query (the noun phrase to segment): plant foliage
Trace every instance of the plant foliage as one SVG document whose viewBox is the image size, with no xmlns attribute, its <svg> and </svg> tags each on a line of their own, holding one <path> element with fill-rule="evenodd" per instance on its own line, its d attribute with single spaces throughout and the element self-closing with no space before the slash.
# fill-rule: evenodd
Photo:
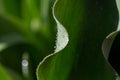
<svg viewBox="0 0 120 80">
<path fill-rule="evenodd" d="M 17 0 L 0 0 L 0 65 L 0 80 L 115 80 L 119 79 L 120 72 L 119 57 L 120 38 L 119 23 L 118 16 L 120 16 L 119 9 L 120 11 L 120 1 L 118 0 L 73 0 Z"/>
</svg>

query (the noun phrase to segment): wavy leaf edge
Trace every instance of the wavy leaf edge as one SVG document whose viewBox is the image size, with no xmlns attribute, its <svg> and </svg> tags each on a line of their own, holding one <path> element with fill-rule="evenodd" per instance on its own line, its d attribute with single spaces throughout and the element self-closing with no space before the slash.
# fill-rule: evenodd
<svg viewBox="0 0 120 80">
<path fill-rule="evenodd" d="M 54 5 L 53 3 L 52 11 L 53 17 L 56 23 L 57 27 L 57 34 L 56 38 L 57 38 L 55 42 L 56 42 L 56 44 L 54 52 L 50 54 L 43 58 L 43 59 L 39 64 L 37 67 L 36 72 L 37 80 L 39 80 L 38 71 L 39 67 L 42 66 L 43 63 L 49 58 L 53 56 L 64 49 L 67 45 L 69 41 L 68 33 L 64 26 L 60 23 L 60 20 L 59 22 L 55 15 L 55 10 L 54 9 L 58 1 L 59 0 L 55 0 Z"/>
<path fill-rule="evenodd" d="M 119 18 L 118 22 L 117 29 L 109 34 L 104 40 L 102 44 L 102 49 L 103 55 L 105 58 L 107 62 L 111 67 L 115 73 L 116 79 L 116 80 L 120 80 L 120 77 L 116 71 L 109 62 L 108 59 L 110 51 L 111 48 L 115 38 L 116 38 L 116 37 L 120 32 L 120 0 L 116 0 L 116 4 L 118 11 Z"/>
</svg>

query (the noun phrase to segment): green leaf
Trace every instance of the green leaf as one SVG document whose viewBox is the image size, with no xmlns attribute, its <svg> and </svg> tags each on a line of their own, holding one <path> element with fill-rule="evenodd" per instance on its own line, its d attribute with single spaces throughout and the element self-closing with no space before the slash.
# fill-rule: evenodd
<svg viewBox="0 0 120 80">
<path fill-rule="evenodd" d="M 59 21 L 56 18 L 53 11 L 53 15 L 55 20 L 57 24 L 57 29 L 58 29 L 58 32 L 57 32 L 56 49 L 55 49 L 55 52 L 53 54 L 51 54 L 45 57 L 44 60 L 39 64 L 39 66 L 38 66 L 38 70 L 37 70 L 37 78 L 38 80 L 48 80 L 45 77 L 41 76 L 42 75 L 41 68 L 43 68 L 44 69 L 44 67 L 41 67 L 43 63 L 50 59 L 49 58 L 57 54 L 58 52 L 61 51 L 63 48 L 65 48 L 66 45 L 67 45 L 69 39 L 68 39 L 68 34 L 65 28 L 63 26 L 61 23 L 59 23 Z M 49 76 L 49 74 L 47 74 L 48 76 L 50 77 L 52 77 L 52 76 Z M 49 77 L 48 79 L 50 79 Z M 49 66 L 49 65 L 46 65 Z M 50 72 L 51 73 L 51 71 Z M 53 10 L 54 11 L 54 10 Z M 63 75 L 64 76 L 64 75 Z"/>
<path fill-rule="evenodd" d="M 24 53 L 28 53 L 29 57 L 29 76 L 26 78 L 24 79 L 27 80 L 32 80 L 36 79 L 35 71 L 36 71 L 37 66 L 39 62 L 40 61 L 44 58 L 43 57 L 42 53 L 38 50 L 32 45 L 25 43 L 19 43 L 16 45 L 11 46 L 4 50 L 0 53 L 0 62 L 7 67 L 7 69 L 11 77 L 14 78 L 15 74 L 17 75 L 18 72 L 18 77 L 19 79 L 19 75 L 23 77 L 25 77 L 27 77 L 23 75 L 24 70 L 22 70 L 23 66 L 22 68 L 22 63 L 21 65 L 24 55 Z"/>
<path fill-rule="evenodd" d="M 6 0 L 1 0 L 2 6 L 1 4 L 2 8 L 2 13 L 4 14 L 13 15 L 17 17 L 20 17 L 20 10 L 21 6 L 20 8 L 21 2 L 20 0 L 10 0 L 12 1 Z"/>
<path fill-rule="evenodd" d="M 11 78 L 11 80 L 23 80 L 23 78 L 16 72 L 7 68 L 7 71 L 8 73 Z"/>
<path fill-rule="evenodd" d="M 119 39 L 120 35 L 120 21 L 119 19 L 118 23 L 117 27 L 118 26 L 116 31 L 113 32 L 106 37 L 104 41 L 102 46 L 103 54 L 105 58 L 113 69 L 114 70 L 114 74 L 118 74 L 115 76 L 117 77 L 116 80 L 119 80 L 120 72 L 119 68 L 120 70 L 120 68 L 118 60 L 119 62 L 119 50 L 120 44 L 119 46 L 120 41 L 119 43 L 120 37 Z M 118 13 L 120 17 L 120 1 L 118 0 L 116 0 L 116 2 L 119 13 Z"/>
<path fill-rule="evenodd" d="M 102 55 L 101 46 L 102 42 L 106 35 L 113 31 L 117 27 L 113 27 L 115 26 L 116 17 L 117 10 L 115 5 L 115 1 L 109 0 L 111 1 L 92 0 L 94 1 L 84 0 L 74 0 L 76 1 L 68 0 L 58 0 L 58 1 L 53 8 L 54 11 L 53 14 L 56 18 L 55 18 L 57 25 L 58 32 L 57 36 L 56 47 L 55 53 L 51 54 L 44 58 L 42 62 L 41 61 L 37 69 L 37 76 L 38 80 L 113 80 L 116 78 L 114 72 L 110 66 L 106 63 L 103 56 Z M 67 45 L 67 36 L 66 30 L 67 30 L 69 37 L 69 41 Z M 66 29 L 61 29 L 63 24 L 64 28 Z M 64 36 L 63 40 L 60 38 Z M 61 30 L 61 33 L 59 33 L 59 30 Z M 58 27 L 61 26 L 60 28 Z"/>
<path fill-rule="evenodd" d="M 11 80 L 10 76 L 8 76 L 8 75 L 4 68 L 0 65 L 0 79 L 3 80 Z"/>
<path fill-rule="evenodd" d="M 7 48 L 8 47 L 9 47 L 16 44 L 25 42 L 25 39 L 21 36 L 17 34 L 8 34 L 10 35 L 5 35 L 2 37 L 0 37 L 0 51 L 1 51 Z"/>
<path fill-rule="evenodd" d="M 22 17 L 21 16 L 21 8 L 20 10 L 21 6 L 21 1 L 19 0 L 10 0 L 12 1 L 6 0 L 2 0 L 0 1 L 2 5 L 1 4 L 0 17 L 6 18 L 5 19 L 10 21 L 11 23 L 15 25 L 15 27 L 19 28 L 19 26 L 22 26 L 22 20 L 18 18 Z M 21 28 L 20 27 L 20 29 L 21 29 Z"/>
</svg>

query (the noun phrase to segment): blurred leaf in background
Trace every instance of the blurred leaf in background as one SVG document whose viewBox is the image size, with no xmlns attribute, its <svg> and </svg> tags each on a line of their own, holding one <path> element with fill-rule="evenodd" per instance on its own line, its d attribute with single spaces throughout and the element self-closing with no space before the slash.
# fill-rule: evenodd
<svg viewBox="0 0 120 80">
<path fill-rule="evenodd" d="M 53 9 L 56 17 L 61 24 L 65 27 L 68 32 L 69 36 L 69 41 L 67 46 L 63 50 L 58 52 L 58 53 L 46 57 L 43 62 L 39 65 L 38 70 L 38 76 L 39 80 L 57 80 L 59 77 L 59 80 L 115 80 L 115 74 L 111 67 L 107 64 L 103 57 L 101 48 L 102 42 L 107 35 L 111 32 L 115 30 L 117 25 L 117 9 L 115 3 L 115 1 L 111 0 L 107 1 L 109 0 L 103 1 L 105 0 L 89 0 L 91 1 L 85 0 L 79 0 L 75 1 L 69 0 L 58 0 L 58 1 Z"/>
<path fill-rule="evenodd" d="M 117 29 L 118 21 L 118 12 L 115 0 L 59 0 L 0 0 L 0 63 L 2 66 L 0 64 L 0 80 L 57 80 L 116 80 L 116 73 L 110 65 L 105 60 L 102 54 L 102 43 L 106 36 L 110 33 Z M 111 48 L 111 53 L 114 53 L 116 51 L 114 45 L 106 45 L 104 48 L 113 46 L 114 49 Z M 118 40 L 114 42 L 119 42 L 119 37 Z M 56 43 L 55 49 L 54 51 L 54 46 Z M 38 75 L 36 79 L 36 74 Z M 36 71 L 37 68 L 37 72 Z"/>
<path fill-rule="evenodd" d="M 1 80 L 11 80 L 10 76 L 8 76 L 8 75 L 2 66 L 0 64 L 0 74 Z"/>
<path fill-rule="evenodd" d="M 54 44 L 56 33 L 55 23 L 53 18 L 51 8 L 54 1 L 42 0 L 10 0 L 0 0 L 0 52 L 0 63 L 4 65 L 9 73 L 14 75 L 10 75 L 13 76 L 14 76 L 18 74 L 19 77 L 21 77 L 21 79 L 30 80 L 36 80 L 36 69 L 39 62 L 47 55 L 53 52 L 54 48 Z M 29 72 L 27 77 L 23 70 L 24 66 L 25 65 L 29 68 L 26 68 Z M 27 53 L 28 58 L 26 60 L 26 56 L 23 56 Z M 29 65 L 26 65 L 27 63 L 24 61 L 27 60 Z M 14 77 L 13 80 L 18 80 L 18 79 Z"/>
</svg>

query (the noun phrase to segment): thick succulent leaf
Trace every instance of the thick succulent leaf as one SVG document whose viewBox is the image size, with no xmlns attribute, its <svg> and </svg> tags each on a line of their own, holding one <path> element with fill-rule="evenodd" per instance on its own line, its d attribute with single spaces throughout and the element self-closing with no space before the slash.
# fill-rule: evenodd
<svg viewBox="0 0 120 80">
<path fill-rule="evenodd" d="M 103 54 L 106 59 L 108 62 L 109 64 L 110 62 L 110 64 L 118 76 L 119 74 L 120 76 L 120 72 L 119 57 L 119 53 L 120 41 L 119 43 L 120 37 L 119 38 L 120 34 L 120 21 L 119 19 L 118 23 L 117 27 L 118 26 L 116 31 L 113 32 L 106 37 L 104 41 L 102 46 Z M 119 15 L 120 17 L 120 0 L 116 0 L 117 7 L 118 9 Z"/>
<path fill-rule="evenodd" d="M 8 75 L 4 68 L 0 65 L 0 79 L 3 80 L 11 80 L 10 76 Z"/>
<path fill-rule="evenodd" d="M 37 76 L 38 80 L 114 80 L 115 78 L 115 74 L 113 70 L 111 68 L 105 61 L 102 55 L 101 46 L 102 42 L 106 35 L 114 30 L 115 30 L 116 16 L 117 11 L 116 8 L 115 1 L 111 0 L 107 1 L 95 0 L 90 1 L 88 0 L 74 0 L 76 1 L 68 0 L 58 0 L 54 7 L 53 8 L 53 15 L 56 21 L 57 25 L 58 32 L 57 37 L 55 53 L 51 54 L 44 58 L 42 62 L 41 61 L 37 69 Z M 69 37 L 69 41 L 68 43 L 67 35 L 66 31 L 68 32 Z M 60 28 L 62 31 L 59 33 Z"/>
</svg>

